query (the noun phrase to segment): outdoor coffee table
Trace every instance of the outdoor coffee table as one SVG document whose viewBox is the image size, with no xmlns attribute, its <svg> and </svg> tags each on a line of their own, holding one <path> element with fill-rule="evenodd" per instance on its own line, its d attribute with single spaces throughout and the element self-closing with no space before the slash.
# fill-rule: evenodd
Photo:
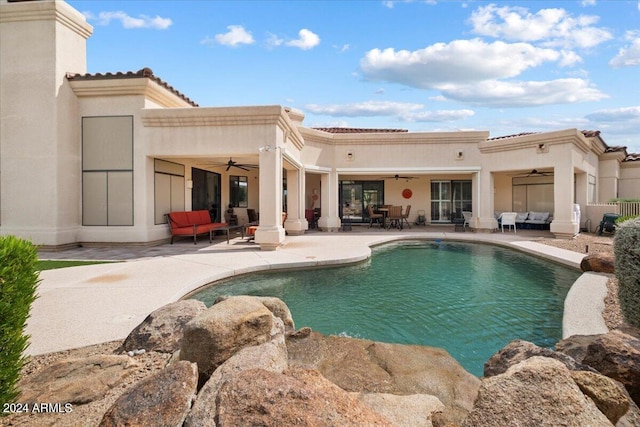
<svg viewBox="0 0 640 427">
<path fill-rule="evenodd" d="M 229 225 L 212 230 L 212 232 L 215 231 L 224 231 L 226 232 L 227 244 L 229 244 L 230 240 L 229 233 L 230 235 L 230 231 L 235 230 L 240 230 L 242 239 L 244 239 L 244 231 L 246 224 L 240 225 L 235 224 L 237 225 Z"/>
</svg>

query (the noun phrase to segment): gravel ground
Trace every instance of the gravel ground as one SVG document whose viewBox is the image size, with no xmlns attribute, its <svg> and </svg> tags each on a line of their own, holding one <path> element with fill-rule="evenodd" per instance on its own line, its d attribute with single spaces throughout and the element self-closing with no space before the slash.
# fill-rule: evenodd
<svg viewBox="0 0 640 427">
<path fill-rule="evenodd" d="M 58 414 L 14 414 L 4 418 L 0 418 L 0 426 L 19 426 L 23 427 L 58 426 L 64 427 L 87 426 L 97 426 L 105 413 L 121 393 L 145 377 L 163 368 L 169 359 L 169 355 L 153 352 L 148 352 L 135 357 L 140 366 L 137 372 L 126 379 L 122 386 L 107 393 L 104 398 L 84 405 L 73 405 L 73 412 Z M 87 347 L 31 357 L 23 370 L 23 377 L 27 378 L 52 363 L 59 360 L 85 357 L 98 354 L 113 354 L 123 341 L 115 341 Z M 593 234 L 581 234 L 574 239 L 542 239 L 537 242 L 585 254 L 588 246 L 588 253 L 609 253 L 613 255 L 613 238 L 609 236 L 597 236 Z M 608 327 L 612 329 L 622 324 L 622 319 L 617 300 L 617 281 L 613 278 L 608 283 L 609 293 L 605 301 L 605 309 L 603 316 Z M 45 403 L 58 403 L 56 402 L 41 402 Z"/>
</svg>

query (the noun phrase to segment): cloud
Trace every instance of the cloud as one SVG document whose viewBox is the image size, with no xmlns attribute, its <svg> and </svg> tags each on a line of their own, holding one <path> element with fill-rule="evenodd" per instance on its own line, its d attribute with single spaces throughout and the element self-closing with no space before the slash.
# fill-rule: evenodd
<svg viewBox="0 0 640 427">
<path fill-rule="evenodd" d="M 596 4 L 596 0 L 582 0 L 581 5 L 584 7 L 591 6 L 595 6 Z"/>
<path fill-rule="evenodd" d="M 490 4 L 479 8 L 473 12 L 469 20 L 475 34 L 497 38 L 502 38 L 511 41 L 538 42 L 547 47 L 582 48 L 590 48 L 613 38 L 612 34 L 608 30 L 594 26 L 600 18 L 596 16 L 582 15 L 575 17 L 562 8 L 542 9 L 532 15 L 527 8 L 505 6 L 499 7 L 494 4 Z"/>
<path fill-rule="evenodd" d="M 465 119 L 476 114 L 471 110 L 466 109 L 460 110 L 452 110 L 424 111 L 424 105 L 416 103 L 408 103 L 385 101 L 366 101 L 366 102 L 346 104 L 336 104 L 323 106 L 315 104 L 310 104 L 305 106 L 306 110 L 312 113 L 332 116 L 337 117 L 365 117 L 388 116 L 396 117 L 399 121 L 412 122 L 445 122 Z"/>
<path fill-rule="evenodd" d="M 427 111 L 415 113 L 409 113 L 401 115 L 400 118 L 402 121 L 413 122 L 448 122 L 462 120 L 475 115 L 474 110 L 464 109 L 459 110 L 445 110 Z"/>
<path fill-rule="evenodd" d="M 141 15 L 137 18 L 132 17 L 122 11 L 113 11 L 111 12 L 100 12 L 97 17 L 89 12 L 83 12 L 86 18 L 91 21 L 95 21 L 95 25 L 105 26 L 109 25 L 113 20 L 120 21 L 124 29 L 138 29 L 147 28 L 151 29 L 164 30 L 172 25 L 172 20 L 168 18 L 163 18 L 159 16 L 152 17 L 144 15 Z"/>
<path fill-rule="evenodd" d="M 340 104 L 327 105 L 323 106 L 316 104 L 307 104 L 304 109 L 316 114 L 322 114 L 332 116 L 361 117 L 382 116 L 391 116 L 403 114 L 410 111 L 421 110 L 425 106 L 415 103 L 406 103 L 386 101 L 367 101 L 362 103 Z"/>
<path fill-rule="evenodd" d="M 548 81 L 527 81 L 519 82 L 485 81 L 470 85 L 453 85 L 441 89 L 444 96 L 450 99 L 461 101 L 474 105 L 480 105 L 488 107 L 515 107 L 536 106 L 554 104 L 566 104 L 591 101 L 597 101 L 608 97 L 607 95 L 595 88 L 589 86 L 588 81 L 576 78 L 566 78 Z"/>
<path fill-rule="evenodd" d="M 631 41 L 631 45 L 621 48 L 616 56 L 610 60 L 609 65 L 614 68 L 618 68 L 632 66 L 640 66 L 640 31 L 629 32 L 627 32 L 627 39 Z"/>
<path fill-rule="evenodd" d="M 204 44 L 211 44 L 216 43 L 222 45 L 235 47 L 242 44 L 252 44 L 255 42 L 251 33 L 244 29 L 244 27 L 240 25 L 227 25 L 228 32 L 214 35 L 213 39 L 207 37 L 201 42 Z"/>
<path fill-rule="evenodd" d="M 639 121 L 640 119 L 640 106 L 634 106 L 632 107 L 625 107 L 613 109 L 607 109 L 596 111 L 592 113 L 585 116 L 587 119 L 595 121 L 604 122 L 615 122 L 632 120 Z"/>
<path fill-rule="evenodd" d="M 448 43 L 438 43 L 419 50 L 412 51 L 402 50 L 397 51 L 392 48 L 370 50 L 360 62 L 360 67 L 366 79 L 400 83 L 408 86 L 425 89 L 436 88 L 444 84 L 455 83 L 462 84 L 517 76 L 529 68 L 541 65 L 545 62 L 562 60 L 566 62 L 576 61 L 575 57 L 564 55 L 555 50 L 539 48 L 526 43 L 507 43 L 499 41 L 487 43 L 479 39 L 457 40 Z"/>
<path fill-rule="evenodd" d="M 344 44 L 342 45 L 332 45 L 333 48 L 337 50 L 341 53 L 347 52 L 350 48 L 351 47 L 350 44 Z"/>
<path fill-rule="evenodd" d="M 271 33 L 269 33 L 267 38 L 266 40 L 266 44 L 267 48 L 272 49 L 281 46 L 284 42 L 284 40 L 276 35 Z"/>
<path fill-rule="evenodd" d="M 299 38 L 295 40 L 291 40 L 285 43 L 287 46 L 299 48 L 303 50 L 307 50 L 311 49 L 316 46 L 320 44 L 320 39 L 318 35 L 307 29 L 301 29 L 298 34 L 299 34 Z"/>
</svg>

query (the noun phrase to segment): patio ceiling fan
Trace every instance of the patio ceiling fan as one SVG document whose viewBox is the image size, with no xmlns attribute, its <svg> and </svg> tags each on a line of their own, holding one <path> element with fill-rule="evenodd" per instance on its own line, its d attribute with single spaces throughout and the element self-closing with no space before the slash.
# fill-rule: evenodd
<svg viewBox="0 0 640 427">
<path fill-rule="evenodd" d="M 226 166 L 226 171 L 229 171 L 231 167 L 233 167 L 241 169 L 247 171 L 254 168 L 258 168 L 258 165 L 241 163 L 234 161 L 231 157 L 228 162 L 222 163 L 210 163 L 207 165 L 212 166 Z"/>
<path fill-rule="evenodd" d="M 534 177 L 549 176 L 553 176 L 553 172 L 539 171 L 537 169 L 533 169 L 528 173 L 519 175 L 515 175 L 515 177 Z"/>
<path fill-rule="evenodd" d="M 397 174 L 393 176 L 383 177 L 385 179 L 393 179 L 397 180 L 399 179 L 410 180 L 415 179 L 415 177 L 409 176 L 402 176 Z"/>
</svg>

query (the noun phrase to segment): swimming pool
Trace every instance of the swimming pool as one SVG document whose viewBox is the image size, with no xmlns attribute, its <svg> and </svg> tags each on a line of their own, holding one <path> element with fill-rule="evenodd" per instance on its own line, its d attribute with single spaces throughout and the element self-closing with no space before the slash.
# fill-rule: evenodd
<svg viewBox="0 0 640 427">
<path fill-rule="evenodd" d="M 219 295 L 254 295 L 279 297 L 289 306 L 297 328 L 307 326 L 324 334 L 341 335 L 393 343 L 426 345 L 444 348 L 471 373 L 481 376 L 484 362 L 494 353 L 513 339 L 523 339 L 544 347 L 552 347 L 562 337 L 562 316 L 564 299 L 570 287 L 580 274 L 577 270 L 493 245 L 443 241 L 409 241 L 374 247 L 371 259 L 359 264 L 342 267 L 251 274 L 219 282 L 191 296 L 211 305 Z"/>
</svg>

